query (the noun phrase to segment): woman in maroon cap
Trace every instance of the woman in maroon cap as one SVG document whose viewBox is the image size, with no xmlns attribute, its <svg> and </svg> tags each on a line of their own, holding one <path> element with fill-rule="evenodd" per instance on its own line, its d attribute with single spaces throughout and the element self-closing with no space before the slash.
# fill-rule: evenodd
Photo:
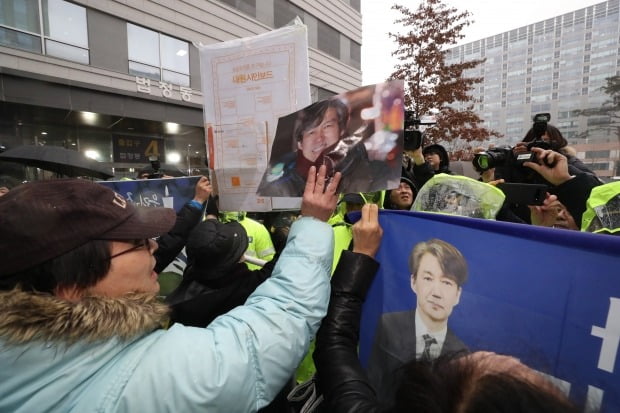
<svg viewBox="0 0 620 413">
<path fill-rule="evenodd" d="M 111 190 L 92 182 L 75 180 L 40 181 L 21 185 L 0 199 L 0 356 L 0 411 L 23 412 L 41 411 L 120 412 L 208 411 L 213 412 L 254 411 L 269 403 L 289 378 L 305 353 L 327 309 L 333 244 L 332 228 L 325 223 L 336 205 L 336 191 L 340 175 L 325 186 L 325 166 L 317 173 L 313 166 L 305 189 L 300 218 L 292 225 L 288 242 L 270 278 L 260 285 L 244 304 L 217 318 L 206 328 L 187 327 L 177 323 L 167 330 L 160 328 L 167 318 L 169 308 L 156 299 L 158 288 L 153 253 L 158 247 L 152 239 L 170 230 L 174 223 L 174 211 L 160 208 L 138 209 Z"/>
</svg>

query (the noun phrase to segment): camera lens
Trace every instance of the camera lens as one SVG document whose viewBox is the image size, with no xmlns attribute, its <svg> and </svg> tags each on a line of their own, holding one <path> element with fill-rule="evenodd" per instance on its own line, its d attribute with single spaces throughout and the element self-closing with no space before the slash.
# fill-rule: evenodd
<svg viewBox="0 0 620 413">
<path fill-rule="evenodd" d="M 489 159 L 487 155 L 485 154 L 479 154 L 481 155 L 477 156 L 476 162 L 479 168 L 483 169 L 481 170 L 485 170 L 489 169 Z"/>
</svg>

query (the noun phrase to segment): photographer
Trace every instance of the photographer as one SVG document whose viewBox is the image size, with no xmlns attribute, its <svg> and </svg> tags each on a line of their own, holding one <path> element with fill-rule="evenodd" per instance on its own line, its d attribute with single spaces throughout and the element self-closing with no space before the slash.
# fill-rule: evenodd
<svg viewBox="0 0 620 413">
<path fill-rule="evenodd" d="M 451 175 L 455 174 L 449 168 L 449 157 L 447 151 L 442 145 L 436 144 L 427 145 L 423 150 L 420 146 L 414 150 L 405 150 L 406 158 L 410 158 L 405 168 L 409 175 L 413 178 L 413 182 L 417 188 L 420 188 L 435 175 L 442 173 Z"/>
<path fill-rule="evenodd" d="M 507 182 L 542 183 L 547 184 L 550 183 L 537 173 L 520 167 L 520 161 L 530 153 L 532 148 L 536 148 L 549 149 L 560 153 L 567 158 L 568 169 L 571 175 L 576 175 L 580 173 L 587 173 L 595 176 L 595 173 L 590 169 L 578 158 L 574 154 L 571 147 L 567 146 L 568 142 L 562 135 L 559 129 L 549 124 L 550 116 L 548 113 L 541 113 L 534 116 L 532 128 L 529 129 L 522 141 L 516 144 L 511 151 L 512 153 L 511 160 L 497 166 L 495 173 L 495 179 L 503 179 Z"/>
<path fill-rule="evenodd" d="M 593 172 L 578 159 L 567 145 L 567 141 L 556 127 L 548 124 L 550 116 L 547 112 L 534 115 L 533 125 L 527 133 L 522 141 L 518 143 L 512 148 L 494 148 L 476 154 L 472 162 L 475 169 L 484 177 L 485 181 L 502 179 L 504 182 L 511 183 L 540 184 L 552 187 L 554 184 L 533 168 L 527 168 L 528 164 L 540 162 L 534 149 L 550 150 L 562 155 L 566 158 L 567 173 L 571 176 L 586 174 L 599 184 L 601 183 Z M 513 215 L 517 216 L 520 220 L 531 224 L 530 211 L 527 205 L 518 203 L 509 203 L 508 207 Z"/>
<path fill-rule="evenodd" d="M 601 181 L 594 175 L 587 173 L 572 174 L 570 170 L 568 158 L 562 154 L 552 150 L 533 147 L 532 151 L 535 155 L 538 162 L 525 162 L 524 166 L 531 169 L 539 174 L 548 182 L 552 185 L 549 192 L 555 195 L 571 214 L 575 222 L 579 225 L 581 224 L 582 216 L 586 208 L 586 202 L 593 188 L 601 184 Z"/>
<path fill-rule="evenodd" d="M 420 125 L 434 125 L 436 122 L 423 122 L 415 116 L 414 111 L 405 111 L 403 170 L 402 176 L 411 179 L 416 188 L 420 188 L 430 179 L 436 174 L 443 173 L 452 175 L 453 173 L 449 168 L 449 157 L 447 151 L 442 145 L 436 144 L 432 144 L 424 147 L 424 133 L 418 129 Z"/>
</svg>

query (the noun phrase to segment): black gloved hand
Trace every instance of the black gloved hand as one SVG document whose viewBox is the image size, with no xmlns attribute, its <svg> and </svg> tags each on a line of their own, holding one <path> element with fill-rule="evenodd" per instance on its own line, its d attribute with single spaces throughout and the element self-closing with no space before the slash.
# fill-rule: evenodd
<svg viewBox="0 0 620 413">
<path fill-rule="evenodd" d="M 217 204 L 218 198 L 217 194 L 216 196 L 210 195 L 207 201 L 206 208 L 206 215 L 213 215 L 218 216 L 219 214 L 219 210 Z"/>
</svg>

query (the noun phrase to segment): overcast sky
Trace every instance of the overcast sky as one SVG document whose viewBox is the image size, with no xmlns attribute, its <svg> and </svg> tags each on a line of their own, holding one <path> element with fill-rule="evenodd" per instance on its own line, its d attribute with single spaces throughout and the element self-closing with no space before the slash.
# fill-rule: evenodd
<svg viewBox="0 0 620 413">
<path fill-rule="evenodd" d="M 502 0 L 449 0 L 445 2 L 461 11 L 470 11 L 473 23 L 463 31 L 466 36 L 461 43 L 466 43 L 517 28 L 568 12 L 600 3 L 602 0 L 520 0 L 516 1 Z M 387 35 L 387 31 L 398 32 L 398 28 L 392 23 L 399 14 L 390 9 L 391 5 L 396 3 L 406 5 L 412 10 L 418 9 L 419 0 L 361 0 L 361 6 L 363 25 L 362 56 L 362 76 L 364 85 L 378 83 L 384 81 L 392 71 L 394 60 L 390 55 L 396 45 Z"/>
</svg>

